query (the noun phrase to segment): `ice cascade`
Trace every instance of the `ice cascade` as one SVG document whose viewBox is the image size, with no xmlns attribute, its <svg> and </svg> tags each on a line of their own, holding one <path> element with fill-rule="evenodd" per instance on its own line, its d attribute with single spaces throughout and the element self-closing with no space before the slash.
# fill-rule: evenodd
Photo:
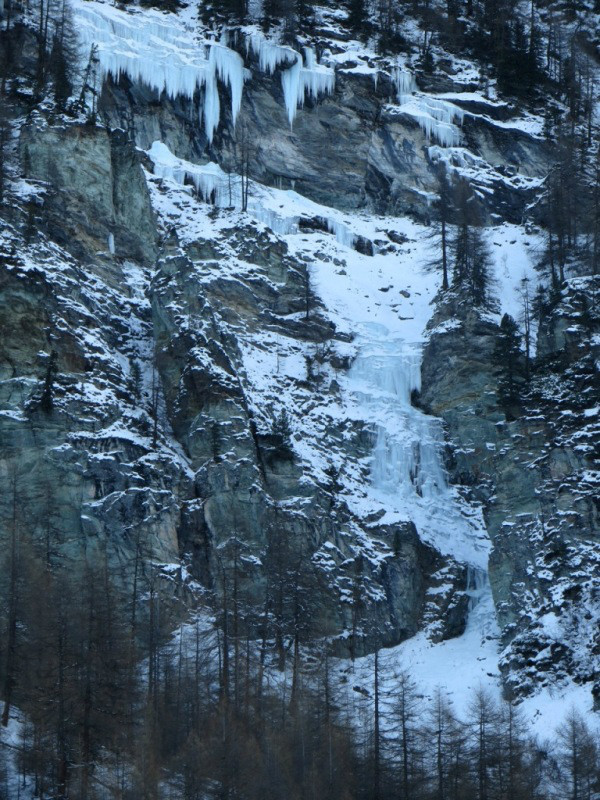
<svg viewBox="0 0 600 800">
<path fill-rule="evenodd" d="M 105 4 L 80 0 L 74 4 L 76 24 L 82 48 L 82 57 L 87 58 L 94 45 L 102 75 L 110 75 L 117 80 L 124 74 L 131 80 L 141 82 L 160 93 L 165 92 L 171 99 L 180 96 L 192 99 L 198 89 L 205 87 L 204 104 L 201 112 L 207 136 L 211 142 L 220 118 L 220 108 L 217 79 L 228 85 L 231 95 L 231 112 L 234 125 L 240 109 L 244 82 L 249 76 L 241 55 L 216 41 L 200 43 L 194 40 L 193 31 L 176 18 L 148 9 L 143 14 L 126 12 Z"/>
<path fill-rule="evenodd" d="M 464 118 L 464 113 L 462 109 L 455 105 L 439 98 L 431 97 L 417 93 L 418 88 L 413 73 L 399 65 L 392 69 L 391 77 L 396 89 L 397 98 L 401 111 L 413 117 L 418 123 L 425 134 L 428 140 L 434 139 L 443 147 L 455 147 L 459 145 L 461 140 L 461 134 L 458 126 L 462 125 Z"/>
<path fill-rule="evenodd" d="M 381 325 L 363 323 L 356 341 L 360 349 L 349 375 L 351 390 L 361 410 L 361 417 L 373 423 L 374 443 L 372 454 L 370 495 L 377 505 L 387 510 L 391 522 L 395 518 L 413 520 L 421 537 L 443 551 L 483 572 L 487 567 L 489 543 L 479 508 L 473 509 L 461 501 L 454 488 L 448 485 L 442 457 L 444 434 L 440 420 L 423 413 L 411 404 L 412 393 L 420 389 L 421 350 L 393 336 Z"/>
<path fill-rule="evenodd" d="M 413 73 L 400 66 L 392 68 L 391 77 L 396 89 L 398 101 L 401 104 L 409 101 L 411 97 L 417 89 L 417 85 Z"/>
</svg>

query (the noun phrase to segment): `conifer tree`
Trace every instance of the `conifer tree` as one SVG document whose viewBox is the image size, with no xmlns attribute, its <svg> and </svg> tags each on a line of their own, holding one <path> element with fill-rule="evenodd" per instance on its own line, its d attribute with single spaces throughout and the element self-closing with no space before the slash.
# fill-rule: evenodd
<svg viewBox="0 0 600 800">
<path fill-rule="evenodd" d="M 439 218 L 434 222 L 433 235 L 436 251 L 435 266 L 441 269 L 442 277 L 441 291 L 446 291 L 449 287 L 450 238 L 449 233 L 451 214 L 451 189 L 445 164 L 441 162 L 435 166 L 435 172 L 438 183 L 438 196 L 435 202 L 435 208 Z"/>
<path fill-rule="evenodd" d="M 10 126 L 8 114 L 2 97 L 0 105 L 0 209 L 3 206 L 5 198 L 7 179 L 8 181 L 8 148 L 10 133 Z"/>
<path fill-rule="evenodd" d="M 369 17 L 366 0 L 350 0 L 348 7 L 348 25 L 355 36 L 360 39 L 365 39 L 368 35 L 370 27 Z"/>
<path fill-rule="evenodd" d="M 463 180 L 458 183 L 455 197 L 456 219 L 456 228 L 453 244 L 454 265 L 453 284 L 464 293 L 475 306 L 484 307 L 490 304 L 491 276 L 491 257 L 482 230 L 481 208 L 468 182 Z"/>
<path fill-rule="evenodd" d="M 512 416 L 519 398 L 521 367 L 521 353 L 520 346 L 521 338 L 516 321 L 508 314 L 504 314 L 501 321 L 499 334 L 494 351 L 494 360 L 500 372 L 499 389 L 500 402 L 508 414 Z"/>
<path fill-rule="evenodd" d="M 72 89 L 67 60 L 65 56 L 63 45 L 59 37 L 55 36 L 50 56 L 49 69 L 54 86 L 54 98 L 59 110 L 64 110 L 67 101 L 71 95 Z"/>
</svg>

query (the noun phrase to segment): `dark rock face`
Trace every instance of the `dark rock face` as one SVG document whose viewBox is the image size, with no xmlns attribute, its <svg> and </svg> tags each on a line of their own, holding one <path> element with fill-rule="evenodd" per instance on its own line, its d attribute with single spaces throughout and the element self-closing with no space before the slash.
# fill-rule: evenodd
<svg viewBox="0 0 600 800">
<path fill-rule="evenodd" d="M 132 364 L 144 362 L 140 345 L 149 332 L 149 317 L 127 284 L 127 278 L 117 264 L 100 261 L 93 268 L 79 264 L 54 245 L 29 244 L 15 238 L 16 256 L 9 265 L 4 261 L 0 287 L 2 336 L 1 369 L 2 500 L 0 514 L 6 524 L 17 506 L 25 515 L 21 521 L 36 541 L 47 544 L 50 559 L 78 565 L 86 557 L 105 554 L 118 579 L 120 569 L 128 570 L 131 554 L 141 538 L 145 553 L 153 552 L 159 561 L 172 562 L 178 558 L 179 500 L 188 493 L 187 478 L 165 452 L 150 457 L 147 422 L 138 415 Z M 41 401 L 52 361 L 57 369 L 49 383 L 50 403 Z M 38 258 L 43 270 L 31 265 Z"/>
<path fill-rule="evenodd" d="M 452 302 L 443 305 L 431 324 L 431 338 L 424 355 L 422 403 L 446 421 L 452 443 L 451 470 L 456 481 L 485 504 L 487 528 L 493 543 L 489 576 L 506 649 L 501 663 L 510 691 L 527 692 L 546 675 L 556 677 L 571 675 L 582 681 L 592 680 L 596 669 L 600 642 L 593 620 L 597 619 L 599 598 L 593 584 L 599 568 L 598 545 L 599 526 L 597 489 L 594 482 L 597 468 L 598 410 L 597 344 L 591 348 L 581 322 L 587 280 L 577 279 L 564 286 L 562 298 L 538 333 L 538 361 L 529 385 L 523 387 L 521 407 L 517 419 L 508 422 L 498 399 L 498 370 L 494 365 L 493 353 L 497 329 L 472 311 L 464 311 Z M 598 328 L 598 318 L 588 323 Z"/>
<path fill-rule="evenodd" d="M 28 512 L 33 539 L 52 541 L 52 558 L 79 561 L 103 557 L 127 589 L 139 558 L 163 570 L 168 591 L 196 603 L 199 586 L 218 593 L 224 569 L 243 556 L 240 582 L 248 604 L 262 608 L 268 575 L 273 581 L 274 544 L 285 531 L 285 562 L 302 564 L 315 601 L 310 626 L 339 639 L 338 651 L 359 653 L 383 644 L 395 644 L 427 625 L 437 639 L 460 633 L 466 615 L 464 573 L 454 564 L 439 591 L 440 575 L 450 564 L 421 542 L 413 525 L 383 526 L 355 518 L 314 476 L 306 473 L 282 437 L 259 430 L 246 394 L 242 351 L 244 343 L 268 329 L 292 342 L 309 342 L 324 349 L 337 333 L 313 297 L 309 318 L 305 318 L 307 264 L 290 256 L 285 245 L 269 232 L 223 225 L 218 239 L 199 238 L 183 247 L 172 233 L 159 240 L 144 174 L 136 152 L 121 133 L 81 126 L 54 129 L 39 118 L 24 128 L 19 147 L 27 176 L 39 182 L 41 231 L 28 244 L 17 234 L 2 277 L 3 372 L 0 430 L 4 441 L 1 516 L 8 520 L 12 512 L 10 481 Z M 348 447 L 348 458 L 366 457 L 372 445 L 368 431 L 358 431 Z M 378 561 L 357 558 L 358 537 L 368 538 Z M 43 409 L 41 399 L 52 362 L 51 406 Z M 189 569 L 173 583 L 173 566 L 182 560 Z M 358 585 L 367 598 L 359 610 L 354 599 Z"/>
</svg>

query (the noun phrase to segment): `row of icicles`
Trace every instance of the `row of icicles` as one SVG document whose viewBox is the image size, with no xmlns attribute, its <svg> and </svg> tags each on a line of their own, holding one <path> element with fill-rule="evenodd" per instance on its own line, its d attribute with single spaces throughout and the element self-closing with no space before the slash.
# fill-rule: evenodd
<svg viewBox="0 0 600 800">
<path fill-rule="evenodd" d="M 204 88 L 204 102 L 200 113 L 208 140 L 212 141 L 222 115 L 217 80 L 228 86 L 231 96 L 231 113 L 234 126 L 241 107 L 244 84 L 251 76 L 240 54 L 227 46 L 226 40 L 205 42 L 204 47 L 199 48 L 192 31 L 178 19 L 153 10 L 132 14 L 101 3 L 76 0 L 74 7 L 78 32 L 85 55 L 95 44 L 101 72 L 116 79 L 124 75 L 172 98 L 181 97 L 192 99 L 199 88 Z M 257 56 L 260 70 L 272 75 L 278 67 L 288 65 L 281 73 L 283 95 L 290 126 L 306 99 L 331 94 L 336 86 L 334 68 L 318 63 L 314 51 L 306 46 L 301 54 L 290 47 L 272 42 L 256 31 L 246 38 L 247 51 Z M 460 132 L 456 124 L 462 123 L 462 111 L 456 106 L 440 99 L 414 95 L 417 89 L 413 74 L 399 66 L 391 71 L 401 109 L 417 121 L 427 137 L 446 147 L 460 144 Z"/>
</svg>

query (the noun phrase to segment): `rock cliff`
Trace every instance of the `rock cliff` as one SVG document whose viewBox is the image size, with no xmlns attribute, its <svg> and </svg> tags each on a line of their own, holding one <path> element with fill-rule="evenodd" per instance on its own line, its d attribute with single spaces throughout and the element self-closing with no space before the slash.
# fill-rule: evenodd
<svg viewBox="0 0 600 800">
<path fill-rule="evenodd" d="M 598 686 L 598 499 L 596 493 L 598 427 L 598 315 L 584 300 L 596 291 L 592 278 L 569 277 L 538 330 L 535 366 L 517 407 L 507 410 L 499 398 L 499 371 L 493 359 L 499 335 L 498 315 L 481 313 L 445 293 L 430 306 L 439 279 L 422 267 L 441 159 L 452 174 L 471 177 L 491 225 L 520 225 L 540 191 L 551 149 L 546 140 L 510 124 L 512 109 L 484 97 L 455 99 L 463 117 L 461 147 L 439 147 L 414 115 L 403 109 L 388 63 L 382 62 L 379 79 L 357 70 L 339 47 L 334 92 L 305 102 L 291 128 L 282 95 L 280 68 L 266 75 L 252 59 L 236 126 L 225 111 L 211 142 L 197 119 L 204 89 L 191 99 L 171 98 L 125 76 L 103 80 L 96 123 L 35 110 L 23 117 L 25 99 L 15 99 L 10 113 L 19 137 L 13 177 L 14 207 L 0 218 L 1 253 L 0 434 L 2 442 L 0 514 L 6 524 L 20 508 L 33 539 L 46 545 L 49 559 L 82 560 L 103 552 L 126 588 L 136 579 L 139 560 L 160 572 L 166 594 L 179 600 L 173 620 L 199 604 L 216 605 L 231 572 L 249 610 L 245 624 L 251 631 L 276 580 L 310 596 L 305 635 L 328 635 L 339 653 L 357 655 L 425 632 L 432 643 L 462 635 L 473 603 L 472 570 L 486 571 L 486 529 L 491 543 L 489 574 L 503 650 L 500 663 L 506 689 L 519 695 L 566 677 Z M 352 314 L 361 303 L 376 315 L 383 304 L 395 322 L 414 321 L 414 345 L 431 312 L 420 377 L 408 387 L 419 410 L 444 421 L 445 476 L 430 496 L 423 473 L 436 473 L 438 444 L 386 448 L 411 462 L 391 464 L 398 475 L 407 470 L 418 512 L 392 515 L 368 503 L 382 427 L 364 402 L 366 375 L 355 376 L 365 338 Z M 159 175 L 150 149 L 157 140 L 192 167 L 212 160 L 238 181 L 241 158 L 258 197 L 274 199 L 277 233 L 243 209 L 208 203 L 185 169 L 180 180 Z M 465 541 L 477 557 L 436 538 L 441 526 L 427 507 L 439 505 L 442 489 L 451 509 L 449 526 L 467 530 Z M 328 280 L 345 281 L 354 260 L 358 305 L 342 312 L 331 298 Z M 401 419 L 424 440 L 442 429 L 435 420 L 423 421 L 409 403 Z M 290 610 L 276 609 L 284 635 L 298 635 L 298 621 Z M 285 199 L 295 192 L 312 201 L 311 212 L 284 209 Z M 436 91 L 470 93 L 446 76 Z M 393 416 L 407 387 L 394 387 Z M 227 89 L 221 86 L 222 108 L 228 108 Z M 21 49 L 27 72 L 27 35 Z"/>
</svg>

